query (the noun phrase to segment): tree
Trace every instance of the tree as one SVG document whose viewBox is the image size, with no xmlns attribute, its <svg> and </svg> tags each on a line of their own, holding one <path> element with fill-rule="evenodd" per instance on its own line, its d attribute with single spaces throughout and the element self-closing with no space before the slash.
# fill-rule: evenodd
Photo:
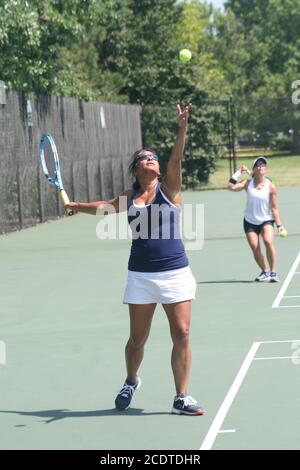
<svg viewBox="0 0 300 470">
<path fill-rule="evenodd" d="M 176 129 L 176 122 L 175 111 L 170 111 L 165 104 L 178 101 L 183 103 L 188 100 L 192 100 L 188 140 L 186 150 L 186 163 L 189 176 L 185 180 L 188 185 L 193 185 L 197 182 L 207 182 L 210 173 L 214 171 L 216 162 L 223 152 L 222 143 L 226 118 L 224 107 L 220 106 L 219 113 L 215 113 L 217 105 L 207 102 L 212 99 L 229 98 L 228 92 L 229 88 L 213 54 L 208 51 L 207 44 L 207 30 L 210 26 L 211 8 L 196 1 L 175 5 L 177 12 L 175 16 L 176 21 L 173 25 L 172 35 L 169 39 L 169 51 L 161 67 L 165 70 L 166 78 L 166 84 L 161 78 L 159 69 L 150 93 L 146 95 L 150 103 L 143 107 L 143 126 L 146 145 L 160 147 L 160 152 L 163 156 L 163 165 L 167 158 L 174 141 L 174 136 Z M 190 63 L 183 65 L 178 59 L 178 51 L 185 47 L 191 49 L 193 56 Z M 156 64 L 156 60 L 154 55 L 153 68 Z M 160 66 L 159 58 L 157 58 L 157 65 Z M 148 87 L 148 80 L 144 86 Z M 137 93 L 139 88 L 137 83 Z"/>
<path fill-rule="evenodd" d="M 248 124 L 258 134 L 264 137 L 268 142 L 267 135 L 281 131 L 287 131 L 293 127 L 294 147 L 299 145 L 300 133 L 299 113 L 296 107 L 291 105 L 291 84 L 299 76 L 300 68 L 300 31 L 298 26 L 300 18 L 300 0 L 285 0 L 281 2 L 274 0 L 227 0 L 226 5 L 226 13 L 215 18 L 215 38 L 211 43 L 216 57 L 225 73 L 226 78 L 231 84 L 233 95 L 242 101 L 240 108 L 241 121 Z"/>
<path fill-rule="evenodd" d="M 59 73 L 63 67 L 60 58 L 60 48 L 70 44 L 80 35 L 81 29 L 78 19 L 79 14 L 86 2 L 78 0 L 50 1 L 3 0 L 0 6 L 0 62 L 1 78 L 5 81 L 8 88 L 23 91 L 35 91 L 39 93 L 52 93 L 57 89 Z"/>
</svg>

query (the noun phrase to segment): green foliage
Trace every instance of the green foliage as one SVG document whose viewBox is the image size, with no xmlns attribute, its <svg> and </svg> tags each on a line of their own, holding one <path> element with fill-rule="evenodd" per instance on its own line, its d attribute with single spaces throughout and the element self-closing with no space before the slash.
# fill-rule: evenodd
<svg viewBox="0 0 300 470">
<path fill-rule="evenodd" d="M 246 1 L 228 0 L 226 4 L 227 8 L 226 12 L 215 16 L 215 28 L 210 46 L 230 85 L 232 94 L 238 101 L 239 132 L 255 132 L 258 140 L 266 145 L 273 145 L 276 141 L 280 146 L 280 137 L 276 138 L 276 134 L 284 133 L 286 141 L 290 141 L 290 129 L 292 129 L 293 141 L 292 150 L 299 149 L 300 129 L 299 111 L 291 102 L 291 83 L 299 77 L 300 69 L 300 31 L 299 27 L 300 13 L 300 0 L 288 0 L 281 2 L 274 0 L 258 0 Z"/>
<path fill-rule="evenodd" d="M 242 26 L 245 36 L 255 36 L 260 44 L 266 46 L 265 51 L 266 63 L 269 71 L 273 74 L 280 74 L 285 75 L 287 66 L 289 66 L 290 61 L 295 62 L 299 56 L 300 35 L 299 31 L 300 13 L 300 0 L 286 0 L 282 1 L 274 0 L 259 0 L 245 1 L 229 0 L 226 5 L 231 9 Z"/>
<path fill-rule="evenodd" d="M 274 148 L 280 150 L 287 150 L 292 151 L 293 147 L 293 140 L 291 135 L 284 135 L 283 133 L 279 134 L 275 136 L 271 139 L 271 148 Z"/>
<path fill-rule="evenodd" d="M 78 16 L 84 3 L 77 0 L 58 1 L 18 0 L 3 0 L 0 6 L 0 62 L 1 78 L 5 81 L 8 88 L 20 91 L 35 91 L 39 93 L 50 93 L 55 92 L 58 82 L 58 74 L 62 67 L 60 60 L 60 47 L 70 44 L 80 35 L 80 25 L 78 21 Z"/>
<path fill-rule="evenodd" d="M 291 93 L 291 83 L 300 76 L 300 0 L 227 0 L 225 13 L 199 0 L 0 0 L 0 79 L 4 80 L 8 88 L 20 91 L 75 96 L 86 100 L 97 99 L 104 101 L 142 104 L 143 132 L 145 144 L 159 147 L 165 162 L 169 156 L 176 132 L 175 103 L 192 100 L 190 131 L 186 158 L 195 160 L 192 164 L 192 181 L 208 179 L 227 142 L 226 104 L 217 103 L 232 96 L 236 99 L 240 134 L 254 134 L 269 145 L 280 140 L 276 134 L 283 132 L 285 140 L 293 140 L 292 149 L 300 145 L 300 118 L 298 109 L 287 105 L 286 101 Z M 183 48 L 191 49 L 193 56 L 189 64 L 182 64 L 178 59 L 178 51 Z"/>
<path fill-rule="evenodd" d="M 183 164 L 183 182 L 186 188 L 196 187 L 203 183 L 207 182 L 210 174 L 214 171 L 217 161 L 224 153 L 224 147 L 228 144 L 227 131 L 227 112 L 226 103 L 218 102 L 208 102 L 198 97 L 194 96 L 193 103 L 190 114 L 189 127 L 186 144 L 185 158 Z M 144 139 L 144 146 L 153 148 L 159 153 L 162 173 L 163 175 L 166 169 L 166 165 L 172 149 L 177 131 L 177 120 L 175 108 L 148 105 L 143 107 L 142 120 L 142 127 Z"/>
<path fill-rule="evenodd" d="M 87 100 L 92 99 L 99 99 L 112 102 L 128 102 L 128 97 L 122 91 L 128 74 L 123 72 L 130 68 L 130 63 L 126 56 L 128 33 L 126 24 L 132 13 L 128 6 L 128 0 L 104 0 L 100 1 L 91 1 L 81 21 L 82 33 L 78 41 L 64 49 L 62 59 L 64 66 L 61 76 L 65 81 L 61 89 L 62 93 L 80 97 Z M 68 85 L 71 89 L 70 93 L 66 93 Z M 76 82 L 76 87 L 72 86 L 72 81 Z"/>
<path fill-rule="evenodd" d="M 175 5 L 176 2 L 161 2 L 164 8 L 171 6 L 165 3 L 173 3 L 176 14 L 168 12 L 168 16 L 161 10 L 157 12 L 157 16 L 148 15 L 143 10 L 144 20 L 137 22 L 141 25 L 139 35 L 143 36 L 145 31 L 152 31 L 156 41 L 154 49 L 150 49 L 151 39 L 147 35 L 143 43 L 143 50 L 137 50 L 137 60 L 142 62 L 131 76 L 132 84 L 128 90 L 131 101 L 143 103 L 142 126 L 145 146 L 153 147 L 159 150 L 162 163 L 162 172 L 164 172 L 174 141 L 177 130 L 177 123 L 175 109 L 175 103 L 180 102 L 183 106 L 189 99 L 192 103 L 188 140 L 186 148 L 186 162 L 184 183 L 188 187 L 192 187 L 202 181 L 207 181 L 210 173 L 214 171 L 216 162 L 223 153 L 223 147 L 216 144 L 224 138 L 224 107 L 221 112 L 222 131 L 216 123 L 217 113 L 210 114 L 207 99 L 225 97 L 227 87 L 222 73 L 218 68 L 215 60 L 212 54 L 206 51 L 205 42 L 206 30 L 209 26 L 211 10 L 208 6 L 195 1 Z M 193 59 L 187 64 L 182 64 L 178 59 L 178 51 L 187 45 L 193 54 Z M 170 20 L 174 27 L 169 32 Z"/>
<path fill-rule="evenodd" d="M 195 187 L 208 182 L 210 174 L 214 172 L 217 162 L 224 154 L 224 150 L 228 143 L 228 119 L 227 108 L 228 102 L 204 100 L 198 97 L 194 97 L 190 120 L 189 135 L 185 168 L 185 175 L 184 182 L 187 187 Z"/>
</svg>

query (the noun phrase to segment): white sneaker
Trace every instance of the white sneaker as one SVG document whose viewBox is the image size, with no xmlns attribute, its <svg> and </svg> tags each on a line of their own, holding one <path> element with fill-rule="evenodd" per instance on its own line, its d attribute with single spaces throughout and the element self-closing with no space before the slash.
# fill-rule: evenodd
<svg viewBox="0 0 300 470">
<path fill-rule="evenodd" d="M 271 279 L 271 277 L 270 272 L 264 272 L 263 270 L 259 276 L 255 278 L 255 281 L 258 282 L 263 282 L 270 281 Z"/>
<path fill-rule="evenodd" d="M 188 395 L 185 396 L 175 396 L 173 406 L 171 412 L 173 414 L 184 415 L 188 415 L 192 416 L 197 415 L 202 415 L 206 412 L 205 411 L 202 407 L 197 404 L 197 401 Z"/>
<path fill-rule="evenodd" d="M 271 272 L 270 275 L 270 282 L 279 282 L 279 279 L 276 272 Z"/>
</svg>

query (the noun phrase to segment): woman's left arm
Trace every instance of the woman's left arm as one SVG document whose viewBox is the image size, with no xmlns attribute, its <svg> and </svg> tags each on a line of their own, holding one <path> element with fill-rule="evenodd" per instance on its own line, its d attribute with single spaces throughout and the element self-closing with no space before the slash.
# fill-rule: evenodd
<svg viewBox="0 0 300 470">
<path fill-rule="evenodd" d="M 178 116 L 179 126 L 177 137 L 170 158 L 168 162 L 166 175 L 163 181 L 163 189 L 165 189 L 171 199 L 174 199 L 179 194 L 181 190 L 182 180 L 182 173 L 181 162 L 182 162 L 185 144 L 187 127 L 188 127 L 188 122 L 189 112 L 191 104 L 189 102 L 182 111 L 179 104 L 177 104 L 177 112 Z"/>
<path fill-rule="evenodd" d="M 277 192 L 276 187 L 272 184 L 271 183 L 270 194 L 270 206 L 277 228 L 283 227 L 282 226 L 279 210 L 277 206 Z"/>
</svg>

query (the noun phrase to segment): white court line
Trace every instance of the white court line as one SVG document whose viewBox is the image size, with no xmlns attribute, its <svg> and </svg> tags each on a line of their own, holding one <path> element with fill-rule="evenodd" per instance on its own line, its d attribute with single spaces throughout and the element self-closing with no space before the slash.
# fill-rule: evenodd
<svg viewBox="0 0 300 470">
<path fill-rule="evenodd" d="M 252 344 L 252 345 L 239 371 L 222 404 L 207 434 L 199 450 L 210 450 L 212 447 L 226 416 L 231 405 L 242 383 L 256 353 L 261 343 L 260 342 L 256 342 Z"/>
<path fill-rule="evenodd" d="M 300 295 L 296 295 L 294 296 L 283 296 L 283 298 L 300 298 Z"/>
<path fill-rule="evenodd" d="M 300 306 L 300 305 L 280 305 L 280 306 L 276 308 L 299 308 Z"/>
<path fill-rule="evenodd" d="M 258 343 L 263 344 L 269 344 L 286 343 L 297 343 L 300 339 L 283 339 L 285 340 L 277 341 L 261 341 Z"/>
<path fill-rule="evenodd" d="M 300 343 L 300 340 L 288 340 L 266 341 L 254 342 L 251 347 L 239 371 L 218 412 L 206 435 L 204 440 L 199 450 L 211 450 L 211 449 L 218 434 L 222 432 L 220 429 L 222 425 L 230 407 L 238 391 L 253 360 L 258 360 L 261 358 L 255 358 L 255 355 L 261 344 L 293 343 Z"/>
<path fill-rule="evenodd" d="M 297 268 L 300 261 L 300 252 L 299 252 L 292 266 L 290 271 L 287 276 L 277 296 L 273 303 L 272 308 L 278 308 L 282 298 L 284 294 L 287 289 L 290 282 L 292 278 L 295 273 Z"/>
<path fill-rule="evenodd" d="M 231 429 L 229 429 L 227 430 L 220 430 L 219 433 L 234 433 L 237 431 L 234 429 L 229 430 Z"/>
<path fill-rule="evenodd" d="M 275 340 L 271 341 L 261 341 L 258 343 L 263 344 L 269 344 L 286 343 L 295 343 L 299 341 L 300 341 L 299 339 L 296 339 L 292 340 L 281 340 L 273 341 Z"/>
<path fill-rule="evenodd" d="M 253 359 L 253 361 L 262 360 L 269 360 L 286 359 L 293 359 L 296 357 L 292 356 L 285 356 L 281 357 L 257 357 Z"/>
</svg>

